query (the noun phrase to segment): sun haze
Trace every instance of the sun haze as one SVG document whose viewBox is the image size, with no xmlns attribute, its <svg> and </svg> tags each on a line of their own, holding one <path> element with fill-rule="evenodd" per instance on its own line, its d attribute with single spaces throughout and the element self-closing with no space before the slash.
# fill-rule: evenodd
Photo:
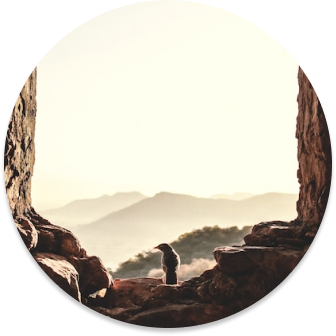
<svg viewBox="0 0 336 336">
<path fill-rule="evenodd" d="M 33 204 L 38 208 L 49 208 L 62 205 L 75 199 L 91 198 L 120 191 L 139 191 L 149 195 L 161 191 L 204 196 L 221 193 L 248 192 L 259 194 L 272 191 L 298 194 L 295 128 L 297 112 L 297 63 L 281 46 L 263 31 L 246 21 L 223 10 L 201 4 L 173 1 L 154 1 L 119 8 L 89 21 L 72 32 L 57 44 L 38 65 L 37 93 L 36 156 L 32 190 Z"/>
</svg>

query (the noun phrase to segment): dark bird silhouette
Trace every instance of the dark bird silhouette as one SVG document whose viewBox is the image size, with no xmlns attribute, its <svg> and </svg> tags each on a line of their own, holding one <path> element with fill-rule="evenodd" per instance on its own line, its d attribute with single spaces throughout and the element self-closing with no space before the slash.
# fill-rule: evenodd
<svg viewBox="0 0 336 336">
<path fill-rule="evenodd" d="M 155 247 L 155 248 L 160 250 L 163 254 L 162 255 L 161 262 L 164 273 L 165 271 L 166 279 L 166 284 L 172 285 L 177 284 L 177 271 L 180 265 L 180 258 L 178 254 L 176 252 L 169 244 L 164 243 Z"/>
</svg>

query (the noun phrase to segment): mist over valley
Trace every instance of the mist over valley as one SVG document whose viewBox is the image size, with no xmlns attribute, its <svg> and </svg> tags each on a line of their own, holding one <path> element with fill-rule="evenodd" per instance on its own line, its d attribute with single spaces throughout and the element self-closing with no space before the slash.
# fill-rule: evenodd
<svg viewBox="0 0 336 336">
<path fill-rule="evenodd" d="M 218 226 L 220 228 L 227 228 L 235 226 L 239 228 L 256 224 L 262 221 L 275 220 L 290 220 L 296 217 L 296 203 L 298 196 L 294 194 L 272 193 L 257 195 L 242 193 L 231 195 L 220 194 L 207 198 L 201 198 L 187 195 L 164 192 L 158 193 L 152 197 L 148 197 L 138 192 L 118 193 L 112 196 L 105 195 L 99 198 L 74 201 L 63 207 L 40 213 L 54 224 L 70 229 L 78 238 L 89 254 L 99 256 L 107 267 L 115 270 L 121 262 L 125 261 L 144 251 L 149 251 L 155 246 L 163 242 L 169 243 L 186 233 L 206 227 Z"/>
</svg>

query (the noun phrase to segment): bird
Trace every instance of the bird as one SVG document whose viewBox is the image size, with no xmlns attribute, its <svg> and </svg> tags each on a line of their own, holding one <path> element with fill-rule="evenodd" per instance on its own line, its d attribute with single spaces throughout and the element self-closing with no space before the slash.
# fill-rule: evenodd
<svg viewBox="0 0 336 336">
<path fill-rule="evenodd" d="M 177 284 L 177 271 L 180 265 L 180 258 L 178 254 L 176 252 L 169 244 L 163 243 L 153 248 L 158 249 L 164 254 L 162 254 L 161 263 L 163 270 L 165 273 L 165 283 L 169 285 L 173 285 Z"/>
</svg>

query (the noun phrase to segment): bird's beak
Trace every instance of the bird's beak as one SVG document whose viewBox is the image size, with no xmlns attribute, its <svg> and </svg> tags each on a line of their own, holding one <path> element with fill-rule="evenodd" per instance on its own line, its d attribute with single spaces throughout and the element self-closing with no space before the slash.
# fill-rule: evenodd
<svg viewBox="0 0 336 336">
<path fill-rule="evenodd" d="M 152 248 L 155 249 L 159 249 L 157 245 L 156 247 Z"/>
</svg>

